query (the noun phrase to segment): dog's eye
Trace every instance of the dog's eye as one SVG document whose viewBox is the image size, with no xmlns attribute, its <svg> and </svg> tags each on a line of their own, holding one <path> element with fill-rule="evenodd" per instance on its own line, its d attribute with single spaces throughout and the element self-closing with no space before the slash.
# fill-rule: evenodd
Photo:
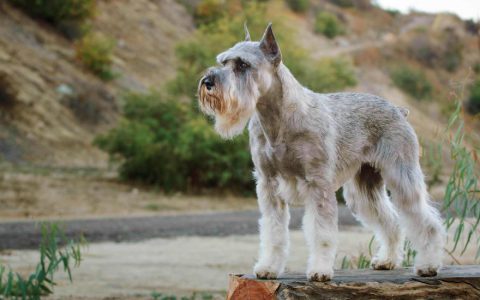
<svg viewBox="0 0 480 300">
<path fill-rule="evenodd" d="M 247 62 L 240 61 L 237 65 L 239 70 L 242 71 L 244 71 L 249 68 L 249 64 L 245 63 Z"/>
</svg>

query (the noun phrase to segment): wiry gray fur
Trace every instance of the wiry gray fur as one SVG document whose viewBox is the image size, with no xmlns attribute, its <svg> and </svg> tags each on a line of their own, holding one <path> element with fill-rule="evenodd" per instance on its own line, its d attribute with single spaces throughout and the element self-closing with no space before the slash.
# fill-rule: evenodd
<svg viewBox="0 0 480 300">
<path fill-rule="evenodd" d="M 437 211 L 430 205 L 419 163 L 419 148 L 415 132 L 406 119 L 409 110 L 397 107 L 382 98 L 368 94 L 354 93 L 317 94 L 300 85 L 281 61 L 281 54 L 270 24 L 260 42 L 243 41 L 217 56 L 220 65 L 209 69 L 199 85 L 199 99 L 202 110 L 216 118 L 216 129 L 222 136 L 229 138 L 242 132 L 249 119 L 250 146 L 255 169 L 258 200 L 262 216 L 260 220 L 260 256 L 254 270 L 259 278 L 276 278 L 284 269 L 289 247 L 288 230 L 289 213 L 288 205 L 297 199 L 305 202 L 304 233 L 310 252 L 307 275 L 311 280 L 324 281 L 332 277 L 337 243 L 337 204 L 334 192 L 343 185 L 347 203 L 359 220 L 374 230 L 379 249 L 371 264 L 377 269 L 392 269 L 401 262 L 404 230 L 418 252 L 415 267 L 418 275 L 434 276 L 441 265 L 444 237 L 444 230 Z M 387 195 L 386 186 L 391 191 L 393 203 Z M 251 38 L 247 30 L 246 37 Z"/>
</svg>

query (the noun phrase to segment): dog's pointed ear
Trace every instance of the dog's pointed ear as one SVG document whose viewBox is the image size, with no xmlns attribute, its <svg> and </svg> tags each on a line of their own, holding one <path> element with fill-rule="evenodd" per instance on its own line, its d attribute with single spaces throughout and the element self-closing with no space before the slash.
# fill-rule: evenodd
<svg viewBox="0 0 480 300">
<path fill-rule="evenodd" d="M 266 56 L 275 66 L 279 64 L 281 61 L 281 54 L 280 49 L 275 38 L 272 28 L 272 23 L 269 23 L 262 38 L 260 42 L 260 48 L 262 51 Z"/>
<path fill-rule="evenodd" d="M 245 37 L 245 41 L 251 41 L 251 37 L 247 26 L 247 21 L 245 21 L 244 24 Z"/>
</svg>

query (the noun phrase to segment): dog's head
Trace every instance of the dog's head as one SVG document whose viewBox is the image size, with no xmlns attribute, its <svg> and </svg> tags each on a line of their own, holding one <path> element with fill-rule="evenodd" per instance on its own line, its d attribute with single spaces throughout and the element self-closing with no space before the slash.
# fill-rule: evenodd
<svg viewBox="0 0 480 300">
<path fill-rule="evenodd" d="M 215 129 L 223 138 L 230 138 L 241 133 L 255 109 L 259 98 L 266 94 L 272 86 L 276 70 L 281 62 L 281 53 L 274 35 L 271 24 L 269 24 L 261 40 L 252 42 L 247 27 L 245 26 L 246 41 L 240 42 L 224 52 L 220 53 L 217 57 L 218 66 L 209 68 L 199 82 L 198 92 L 200 107 L 204 113 L 215 116 Z"/>
</svg>

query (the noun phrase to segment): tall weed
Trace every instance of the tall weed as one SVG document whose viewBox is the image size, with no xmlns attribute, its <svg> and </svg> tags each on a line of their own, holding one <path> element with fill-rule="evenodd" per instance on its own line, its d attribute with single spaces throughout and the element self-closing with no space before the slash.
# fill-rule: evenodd
<svg viewBox="0 0 480 300">
<path fill-rule="evenodd" d="M 56 284 L 54 279 L 54 275 L 61 266 L 68 275 L 71 282 L 72 280 L 71 268 L 79 266 L 82 259 L 80 248 L 81 244 L 67 239 L 58 225 L 54 223 L 45 223 L 41 225 L 41 233 L 42 237 L 39 250 L 40 254 L 40 261 L 37 265 L 34 272 L 27 277 L 25 277 L 11 270 L 7 270 L 6 266 L 0 265 L 0 299 L 29 299 L 36 300 L 46 295 L 53 293 L 53 289 Z M 62 242 L 66 246 L 61 246 Z"/>
</svg>

